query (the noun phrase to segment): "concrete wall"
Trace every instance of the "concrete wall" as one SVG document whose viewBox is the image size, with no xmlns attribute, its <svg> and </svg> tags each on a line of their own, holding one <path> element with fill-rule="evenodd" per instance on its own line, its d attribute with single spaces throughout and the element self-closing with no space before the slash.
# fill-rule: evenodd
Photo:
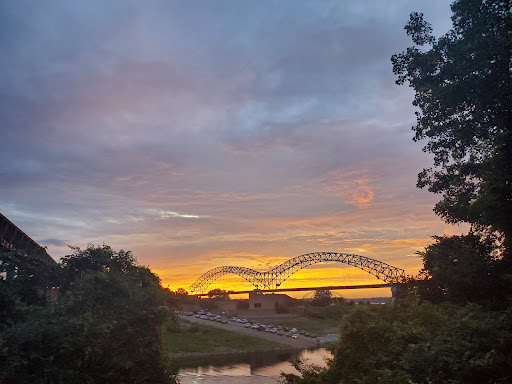
<svg viewBox="0 0 512 384">
<path fill-rule="evenodd" d="M 269 294 L 265 294 L 257 292 L 250 292 L 249 295 L 249 310 L 274 310 L 278 306 L 288 307 L 287 306 L 293 299 L 287 295 L 283 294 L 274 294 L 276 293 Z"/>
</svg>

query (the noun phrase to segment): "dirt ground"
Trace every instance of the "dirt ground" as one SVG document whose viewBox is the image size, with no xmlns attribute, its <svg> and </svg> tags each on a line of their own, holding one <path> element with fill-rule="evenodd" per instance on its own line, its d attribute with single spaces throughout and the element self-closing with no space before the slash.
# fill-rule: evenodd
<svg viewBox="0 0 512 384">
<path fill-rule="evenodd" d="M 263 331 L 257 331 L 250 328 L 245 328 L 243 324 L 230 322 L 226 324 L 200 319 L 193 316 L 185 316 L 181 315 L 179 319 L 205 326 L 209 326 L 214 328 L 218 328 L 233 332 L 261 338 L 278 343 L 295 347 L 296 348 L 309 348 L 317 345 L 319 339 L 314 339 L 299 335 L 297 339 L 292 338 Z"/>
</svg>

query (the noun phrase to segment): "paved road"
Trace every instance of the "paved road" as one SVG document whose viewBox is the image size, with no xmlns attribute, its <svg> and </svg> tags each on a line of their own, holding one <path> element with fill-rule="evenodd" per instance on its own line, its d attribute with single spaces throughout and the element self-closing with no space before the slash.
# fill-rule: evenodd
<svg viewBox="0 0 512 384">
<path fill-rule="evenodd" d="M 256 337 L 283 344 L 293 346 L 297 348 L 309 348 L 317 345 L 318 339 L 313 339 L 299 335 L 297 339 L 294 339 L 290 337 L 282 336 L 263 331 L 257 331 L 250 328 L 244 328 L 243 324 L 230 322 L 226 324 L 200 319 L 193 316 L 186 316 L 180 315 L 180 319 L 190 322 L 222 329 L 229 331 Z"/>
</svg>

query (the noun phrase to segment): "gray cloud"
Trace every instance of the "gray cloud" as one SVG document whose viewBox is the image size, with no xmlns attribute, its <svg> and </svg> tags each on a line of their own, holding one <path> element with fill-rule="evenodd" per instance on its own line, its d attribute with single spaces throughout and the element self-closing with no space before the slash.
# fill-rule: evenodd
<svg viewBox="0 0 512 384">
<path fill-rule="evenodd" d="M 65 246 L 67 245 L 66 241 L 61 240 L 57 239 L 43 239 L 38 242 L 41 244 L 46 245 L 61 246 Z"/>
<path fill-rule="evenodd" d="M 65 251 L 61 238 L 84 247 L 89 241 L 134 247 L 142 253 L 141 261 L 161 260 L 172 247 L 176 260 L 192 252 L 198 259 L 213 249 L 243 252 L 242 247 L 253 247 L 256 254 L 287 252 L 299 253 L 308 244 L 327 247 L 352 237 L 374 239 L 407 237 L 409 231 L 418 238 L 430 235 L 433 198 L 414 188 L 416 174 L 428 160 L 411 140 L 410 127 L 414 121 L 410 90 L 395 87 L 389 57 L 409 45 L 403 29 L 409 11 L 423 10 L 435 26 L 445 26 L 449 18 L 448 1 L 428 4 L 419 1 L 315 2 L 164 2 L 154 0 L 142 4 L 134 1 L 92 2 L 3 2 L 0 6 L 0 114 L 2 118 L 0 149 L 0 205 L 2 212 L 61 256 Z M 425 220 L 429 224 L 410 231 L 416 220 Z M 411 214 L 412 205 L 421 212 Z"/>
</svg>

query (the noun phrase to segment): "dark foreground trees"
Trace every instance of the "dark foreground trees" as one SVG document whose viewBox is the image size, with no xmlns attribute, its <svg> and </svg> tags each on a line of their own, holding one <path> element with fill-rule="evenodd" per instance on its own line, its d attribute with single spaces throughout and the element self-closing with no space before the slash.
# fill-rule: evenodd
<svg viewBox="0 0 512 384">
<path fill-rule="evenodd" d="M 481 237 L 473 233 L 465 235 L 455 236 L 433 236 L 437 243 L 427 246 L 424 251 L 418 253 L 422 258 L 424 267 L 416 277 L 408 282 L 403 288 L 412 289 L 419 298 L 434 303 L 449 302 L 462 305 L 469 303 L 475 303 L 491 309 L 504 309 L 511 305 L 511 279 L 505 268 L 501 259 L 496 253 L 491 239 Z"/>
<path fill-rule="evenodd" d="M 409 83 L 416 93 L 413 104 L 418 107 L 415 140 L 427 140 L 424 151 L 434 154 L 434 167 L 422 171 L 418 178 L 418 187 L 428 187 L 429 191 L 442 195 L 442 199 L 435 207 L 435 212 L 449 223 L 468 222 L 475 228 L 499 232 L 503 237 L 505 258 L 512 259 L 512 71 L 511 67 L 512 47 L 512 15 L 510 0 L 460 0 L 453 3 L 453 29 L 437 40 L 432 35 L 432 29 L 420 13 L 413 13 L 405 29 L 416 45 L 392 57 L 394 73 L 398 75 L 397 84 Z"/>
<path fill-rule="evenodd" d="M 432 36 L 432 29 L 420 13 L 412 13 L 405 29 L 416 45 L 392 57 L 393 71 L 398 77 L 397 84 L 408 83 L 416 92 L 413 104 L 418 107 L 417 124 L 413 128 L 416 140 L 427 140 L 424 151 L 434 154 L 434 166 L 418 174 L 418 186 L 443 196 L 433 209 L 448 223 L 466 222 L 471 224 L 471 232 L 465 236 L 436 237 L 437 243 L 429 247 L 421 254 L 425 266 L 415 286 L 422 298 L 434 302 L 449 301 L 461 304 L 472 302 L 495 308 L 509 306 L 512 288 L 512 16 L 510 0 L 457 0 L 452 5 L 453 29 L 439 39 Z"/>
<path fill-rule="evenodd" d="M 16 321 L 5 325 L 0 335 L 0 381 L 8 379 L 21 383 L 169 383 L 169 377 L 162 363 L 158 330 L 164 322 L 172 318 L 170 297 L 160 285 L 159 278 L 148 269 L 137 265 L 131 253 L 122 251 L 116 252 L 107 246 L 97 247 L 90 246 L 85 250 L 76 249 L 74 253 L 64 259 L 58 274 L 41 287 L 40 292 L 47 292 L 45 288 L 54 285 L 59 287 L 57 300 L 35 305 L 29 303 L 20 296 L 15 301 L 15 307 L 11 316 L 16 316 Z"/>
<path fill-rule="evenodd" d="M 408 384 L 451 383 L 455 384 L 510 383 L 512 379 L 512 322 L 510 322 L 512 311 L 494 312 L 488 311 L 477 305 L 458 306 L 450 304 L 434 305 L 427 302 L 420 304 L 414 299 L 392 305 L 382 306 L 361 305 L 353 307 L 341 322 L 340 339 L 334 350 L 334 358 L 326 370 L 313 369 L 299 364 L 302 375 L 284 375 L 289 384 L 311 384 L 315 383 L 332 384 Z"/>
</svg>

